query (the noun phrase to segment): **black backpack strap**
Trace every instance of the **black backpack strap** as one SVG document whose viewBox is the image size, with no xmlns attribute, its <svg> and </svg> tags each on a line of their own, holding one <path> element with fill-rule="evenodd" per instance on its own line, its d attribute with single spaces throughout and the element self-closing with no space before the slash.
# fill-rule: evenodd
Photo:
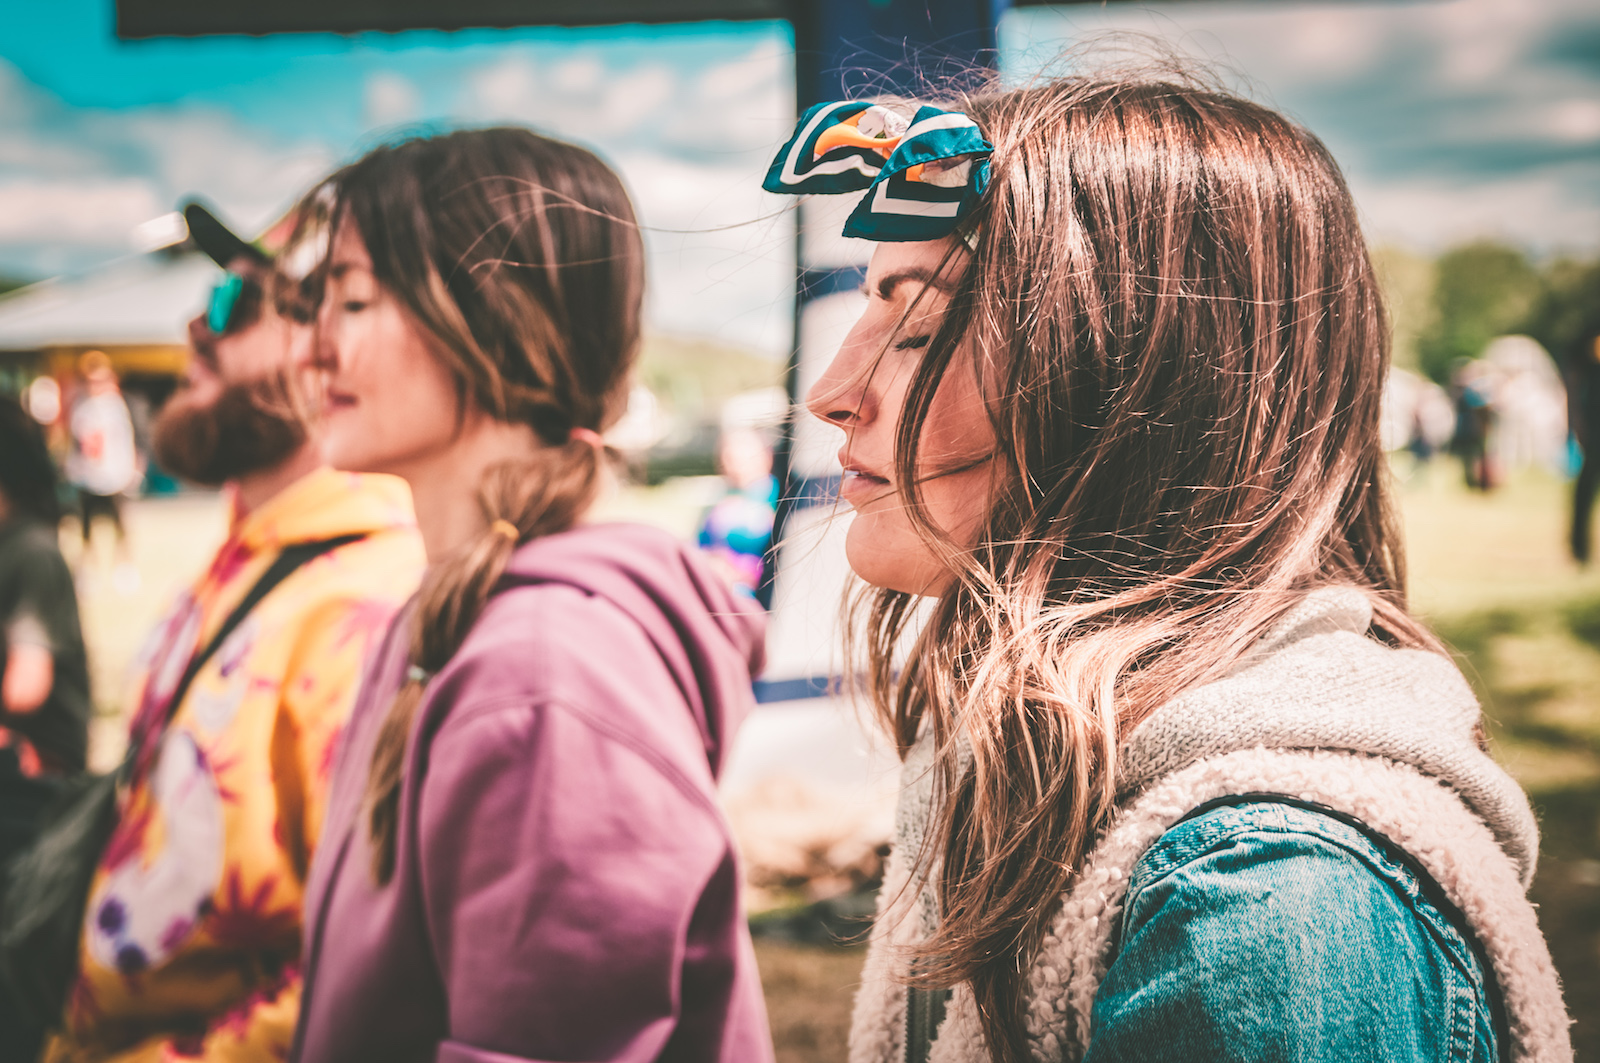
<svg viewBox="0 0 1600 1063">
<path fill-rule="evenodd" d="M 283 549 L 228 616 L 203 649 L 192 657 L 170 698 L 161 729 L 163 733 L 185 697 L 189 687 L 199 672 L 229 637 L 263 599 L 286 578 L 306 563 L 339 547 L 366 538 L 366 533 L 354 533 L 327 539 L 293 544 Z M 131 769 L 138 751 L 130 747 L 122 769 L 125 778 Z"/>
</svg>

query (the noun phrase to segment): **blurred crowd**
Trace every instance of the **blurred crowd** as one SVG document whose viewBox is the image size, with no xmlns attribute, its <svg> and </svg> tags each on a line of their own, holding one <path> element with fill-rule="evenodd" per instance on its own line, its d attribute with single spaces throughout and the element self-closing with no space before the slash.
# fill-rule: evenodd
<svg viewBox="0 0 1600 1063">
<path fill-rule="evenodd" d="M 1502 336 L 1490 342 L 1480 358 L 1457 360 L 1445 387 L 1403 368 L 1392 369 L 1386 387 L 1382 429 L 1386 450 L 1410 455 L 1420 465 L 1447 453 L 1458 460 L 1466 487 L 1477 492 L 1491 493 L 1513 472 L 1531 468 L 1574 481 L 1569 543 L 1572 559 L 1586 565 L 1592 549 L 1590 523 L 1600 472 L 1600 464 L 1590 457 L 1600 440 L 1592 434 L 1600 430 L 1600 345 L 1590 338 L 1558 360 L 1528 336 Z"/>
</svg>

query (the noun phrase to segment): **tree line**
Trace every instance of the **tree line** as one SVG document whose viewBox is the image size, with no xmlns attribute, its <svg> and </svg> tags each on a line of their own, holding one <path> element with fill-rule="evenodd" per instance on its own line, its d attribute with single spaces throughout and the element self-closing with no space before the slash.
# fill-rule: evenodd
<svg viewBox="0 0 1600 1063">
<path fill-rule="evenodd" d="M 1583 354 L 1600 332 L 1600 253 L 1587 258 L 1568 255 L 1538 261 L 1516 247 L 1482 239 L 1452 248 L 1431 260 L 1397 248 L 1381 248 L 1373 255 L 1388 298 L 1395 339 L 1395 363 L 1445 384 L 1458 361 L 1478 357 L 1493 337 L 1508 334 L 1526 334 L 1541 343 L 1559 363 Z"/>
</svg>

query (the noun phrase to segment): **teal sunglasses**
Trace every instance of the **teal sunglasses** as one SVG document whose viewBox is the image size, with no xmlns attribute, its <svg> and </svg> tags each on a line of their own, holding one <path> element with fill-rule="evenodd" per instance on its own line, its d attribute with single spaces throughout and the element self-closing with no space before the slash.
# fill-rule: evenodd
<svg viewBox="0 0 1600 1063">
<path fill-rule="evenodd" d="M 206 318 L 208 328 L 215 335 L 224 335 L 230 328 L 241 324 L 241 304 L 252 301 L 245 299 L 247 295 L 259 296 L 260 288 L 257 283 L 231 271 L 211 291 Z"/>
</svg>

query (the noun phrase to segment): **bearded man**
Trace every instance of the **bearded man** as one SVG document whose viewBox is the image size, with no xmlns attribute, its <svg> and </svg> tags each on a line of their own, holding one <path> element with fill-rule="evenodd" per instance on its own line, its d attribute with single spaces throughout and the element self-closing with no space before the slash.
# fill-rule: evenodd
<svg viewBox="0 0 1600 1063">
<path fill-rule="evenodd" d="M 198 578 L 177 600 L 146 644 L 125 701 L 132 723 L 133 781 L 90 892 L 81 942 L 79 974 L 45 1058 L 76 1061 L 279 1060 L 288 1052 L 299 1003 L 298 968 L 304 879 L 319 831 L 334 740 L 351 708 L 368 646 L 415 587 L 425 563 L 406 488 L 397 478 L 339 474 L 321 464 L 314 439 L 296 415 L 293 352 L 311 326 L 280 313 L 269 293 L 278 287 L 271 247 L 244 242 L 197 203 L 184 209 L 192 240 L 225 270 L 206 311 L 187 326 L 192 354 L 185 387 L 163 410 L 154 433 L 155 455 L 167 470 L 199 484 L 222 486 L 231 509 L 228 537 Z"/>
</svg>

